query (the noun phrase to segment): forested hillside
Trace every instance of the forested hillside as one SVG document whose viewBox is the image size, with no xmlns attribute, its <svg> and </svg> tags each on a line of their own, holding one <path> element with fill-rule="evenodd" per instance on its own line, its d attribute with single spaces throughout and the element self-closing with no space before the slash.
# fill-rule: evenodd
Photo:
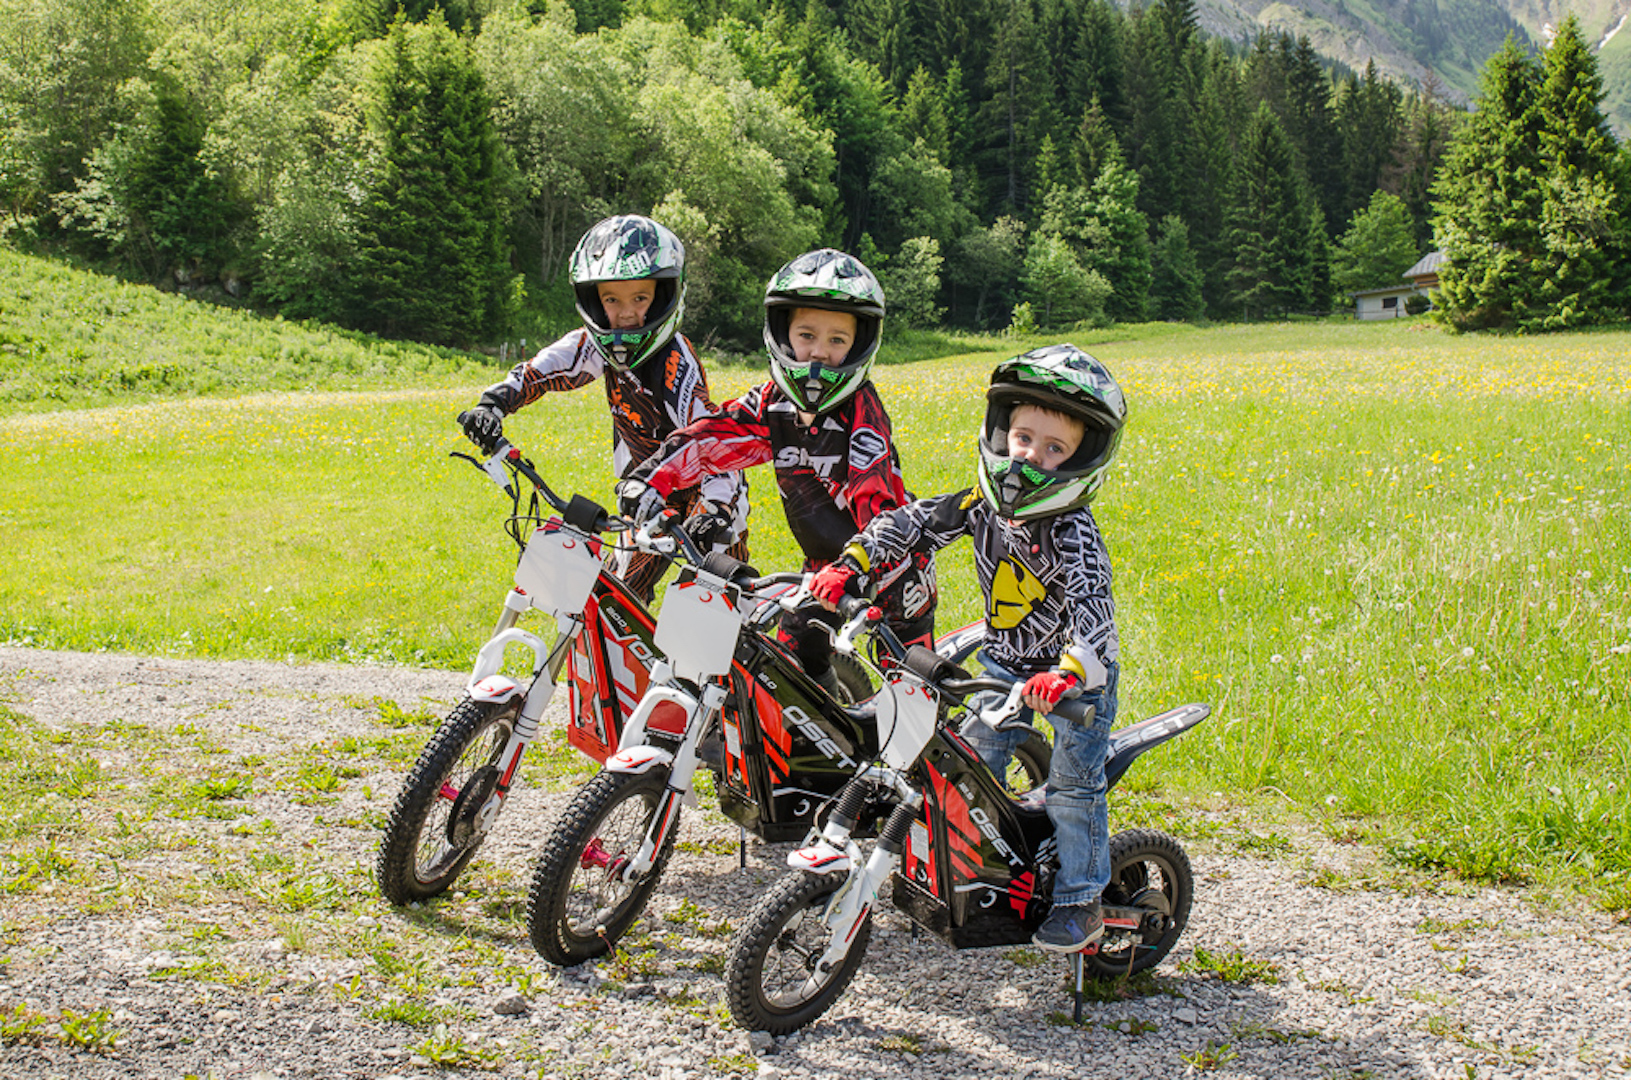
<svg viewBox="0 0 1631 1080">
<path fill-rule="evenodd" d="M 559 280 L 566 254 L 587 224 L 612 211 L 653 212 L 687 242 L 692 337 L 753 349 L 763 282 L 782 261 L 817 244 L 854 250 L 878 271 L 890 296 L 890 328 L 939 324 L 982 329 L 1117 320 L 1261 317 L 1329 309 L 1346 289 L 1391 281 L 1432 243 L 1432 186 L 1462 114 L 1432 81 L 1419 91 L 1365 70 L 1329 70 L 1311 39 L 1276 30 L 1237 44 L 1205 33 L 1196 0 L 1158 0 L 1127 13 L 1111 0 L 461 0 L 240 0 L 0 0 L 0 193 L 8 242 L 203 295 L 398 338 L 465 346 L 557 331 L 573 319 Z M 1423 40 L 1477 63 L 1473 40 L 1453 44 L 1429 26 Z"/>
</svg>

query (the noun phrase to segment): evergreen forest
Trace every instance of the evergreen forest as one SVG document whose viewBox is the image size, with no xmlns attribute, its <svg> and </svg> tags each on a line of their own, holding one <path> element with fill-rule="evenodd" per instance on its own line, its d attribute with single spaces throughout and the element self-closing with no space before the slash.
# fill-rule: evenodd
<svg viewBox="0 0 1631 1080">
<path fill-rule="evenodd" d="M 706 346 L 747 352 L 758 339 L 763 283 L 787 258 L 820 245 L 855 251 L 880 275 L 890 300 L 889 328 L 1033 329 L 1119 321 L 1260 319 L 1346 308 L 1348 291 L 1396 283 L 1421 254 L 1440 247 L 1449 257 L 1437 315 L 1454 328 L 1555 329 L 1627 316 L 1631 158 L 1605 123 L 1597 63 L 1572 17 L 1538 55 L 1512 40 L 1488 62 L 1473 112 L 1456 109 L 1432 80 L 1410 87 L 1322 62 L 1306 38 L 1266 32 L 1244 48 L 1202 34 L 1194 0 L 1155 0 L 1126 9 L 1104 0 L 283 0 L 0 0 L 0 227 L 8 245 L 228 304 L 405 339 L 466 348 L 561 332 L 574 321 L 562 272 L 584 227 L 610 212 L 652 213 L 688 245 L 688 333 Z"/>
</svg>

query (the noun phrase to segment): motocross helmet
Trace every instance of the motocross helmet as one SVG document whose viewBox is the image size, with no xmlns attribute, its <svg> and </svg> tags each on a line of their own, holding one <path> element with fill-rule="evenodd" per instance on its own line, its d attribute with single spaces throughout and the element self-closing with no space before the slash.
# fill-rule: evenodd
<svg viewBox="0 0 1631 1080">
<path fill-rule="evenodd" d="M 569 270 L 578 311 L 597 351 L 611 367 L 623 370 L 636 368 L 677 334 L 684 308 L 684 247 L 680 240 L 662 224 L 641 215 L 618 215 L 602 220 L 587 231 L 570 257 Z M 655 294 L 642 326 L 635 328 L 613 329 L 600 299 L 598 285 L 603 282 L 651 279 Z"/>
<path fill-rule="evenodd" d="M 848 398 L 867 380 L 878 345 L 885 305 L 883 289 L 874 275 L 856 257 L 831 249 L 819 249 L 794 258 L 774 275 L 766 289 L 764 339 L 769 355 L 771 377 L 784 394 L 801 410 L 817 414 L 828 412 Z M 811 308 L 851 313 L 858 323 L 854 340 L 841 365 L 801 364 L 789 339 L 789 326 L 794 309 Z"/>
<path fill-rule="evenodd" d="M 1099 489 L 1118 447 L 1126 415 L 1125 395 L 1104 364 L 1073 345 L 1061 344 L 1032 351 L 1001 363 L 992 374 L 979 450 L 979 487 L 984 498 L 1002 517 L 1022 521 L 1051 516 L 1088 504 Z M 1083 437 L 1075 452 L 1055 469 L 1047 470 L 1009 457 L 1008 432 L 1013 409 L 1027 403 L 1070 416 L 1084 424 Z"/>
</svg>

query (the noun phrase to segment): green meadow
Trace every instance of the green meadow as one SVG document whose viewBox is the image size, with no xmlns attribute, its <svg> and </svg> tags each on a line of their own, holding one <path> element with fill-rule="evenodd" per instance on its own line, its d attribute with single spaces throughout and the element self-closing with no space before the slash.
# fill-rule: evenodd
<svg viewBox="0 0 1631 1080">
<path fill-rule="evenodd" d="M 1569 883 L 1614 908 L 1631 907 L 1631 601 L 1631 333 L 1602 331 L 1537 338 L 1453 337 L 1415 320 L 1363 325 L 1339 321 L 1236 327 L 1117 327 L 1077 338 L 1111 366 L 1127 390 L 1132 416 L 1113 475 L 1095 506 L 1114 558 L 1122 642 L 1124 722 L 1188 700 L 1212 703 L 1213 718 L 1130 773 L 1123 812 L 1162 823 L 1238 805 L 1297 816 L 1339 843 L 1371 843 L 1394 865 L 1492 882 Z M 127 288 L 64 272 L 46 289 L 40 264 L 0 253 L 10 284 L 0 285 L 0 531 L 0 642 L 49 648 L 465 667 L 496 618 L 514 553 L 501 528 L 509 504 L 481 474 L 447 454 L 463 447 L 452 417 L 502 370 L 496 362 L 216 311 L 137 289 L 126 297 L 133 324 L 111 307 Z M 969 485 L 985 374 L 1019 342 L 945 340 L 952 355 L 879 367 L 875 378 L 894 420 L 909 488 L 925 494 Z M 549 399 L 512 419 L 508 429 L 560 491 L 609 495 L 609 429 L 602 393 L 592 389 Z M 756 497 L 750 545 L 761 571 L 797 565 L 768 469 L 750 472 Z M 943 629 L 979 615 L 966 547 L 941 555 Z M 738 365 L 711 371 L 716 399 L 743 391 L 762 374 Z M 165 383 L 108 375 L 171 364 Z"/>
</svg>

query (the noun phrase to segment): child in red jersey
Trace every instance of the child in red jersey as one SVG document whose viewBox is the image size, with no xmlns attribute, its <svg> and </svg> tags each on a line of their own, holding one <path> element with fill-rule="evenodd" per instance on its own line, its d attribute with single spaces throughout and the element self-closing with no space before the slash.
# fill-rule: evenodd
<svg viewBox="0 0 1631 1080">
<path fill-rule="evenodd" d="M 770 355 L 771 380 L 674 433 L 619 487 L 625 510 L 638 517 L 654 512 L 660 500 L 713 472 L 772 462 L 790 530 L 805 556 L 805 569 L 815 570 L 839 558 L 850 538 L 876 516 L 908 502 L 886 412 L 868 375 L 879 343 L 884 306 L 883 291 L 870 271 L 853 256 L 824 248 L 795 258 L 773 277 L 766 291 L 765 341 Z M 879 604 L 895 632 L 906 642 L 931 644 L 937 590 L 931 556 L 916 556 L 873 570 Z M 829 658 L 831 615 L 812 607 L 783 616 L 781 637 L 792 643 L 807 673 L 832 694 L 839 686 Z"/>
</svg>

